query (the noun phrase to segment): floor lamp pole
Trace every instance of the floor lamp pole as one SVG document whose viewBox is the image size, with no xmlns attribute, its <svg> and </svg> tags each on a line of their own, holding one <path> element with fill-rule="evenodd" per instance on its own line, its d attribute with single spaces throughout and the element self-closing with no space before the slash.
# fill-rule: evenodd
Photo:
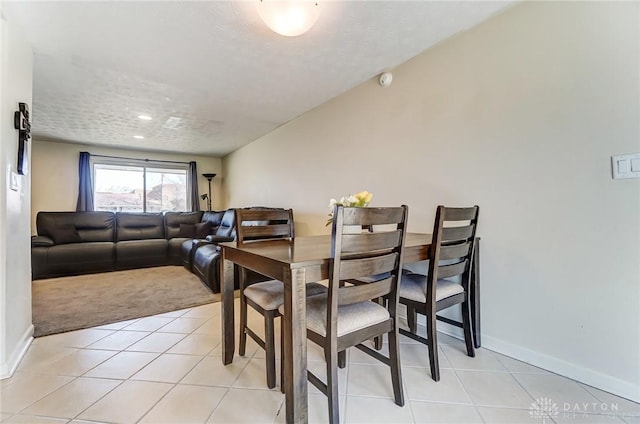
<svg viewBox="0 0 640 424">
<path fill-rule="evenodd" d="M 217 175 L 214 173 L 203 173 L 205 174 L 201 174 L 208 180 L 208 192 L 207 205 L 208 211 L 212 211 L 212 202 L 211 187 L 211 183 L 212 179 Z"/>
</svg>

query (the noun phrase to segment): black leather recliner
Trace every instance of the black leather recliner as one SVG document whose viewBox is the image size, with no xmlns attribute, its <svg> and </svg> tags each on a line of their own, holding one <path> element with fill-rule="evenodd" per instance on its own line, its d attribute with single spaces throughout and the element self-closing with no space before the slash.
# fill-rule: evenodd
<svg viewBox="0 0 640 424">
<path fill-rule="evenodd" d="M 217 243 L 227 241 L 233 241 L 235 238 L 235 217 L 233 208 L 226 211 L 221 211 L 205 212 L 201 220 L 210 222 L 212 230 L 212 234 L 208 235 L 204 238 L 196 238 L 183 241 L 181 245 L 181 253 L 182 263 L 185 268 L 193 273 L 193 257 L 196 250 L 200 245 L 208 243 Z"/>
<path fill-rule="evenodd" d="M 191 244 L 191 250 L 188 252 L 190 264 L 184 265 L 199 277 L 201 281 L 215 293 L 220 292 L 220 249 L 217 243 L 231 241 L 235 240 L 235 209 L 230 209 L 225 212 L 218 229 L 214 235 L 207 236 L 206 240 L 197 241 Z M 183 244 L 183 253 L 188 249 L 189 244 Z"/>
<path fill-rule="evenodd" d="M 232 241 L 236 239 L 235 209 L 229 209 L 225 214 L 221 226 L 221 230 L 215 235 L 207 237 L 205 242 L 201 242 L 194 245 L 191 254 L 191 271 L 200 278 L 201 281 L 215 293 L 219 293 L 221 288 L 220 279 L 220 272 L 222 265 L 220 262 L 220 248 L 217 243 L 228 241 Z M 246 274 L 247 285 L 268 280 L 271 278 L 247 269 Z M 251 207 L 250 209 L 274 209 L 263 207 Z M 234 288 L 239 289 L 237 282 L 234 282 Z"/>
<path fill-rule="evenodd" d="M 194 226 L 204 221 L 204 216 L 202 211 L 195 212 L 165 212 L 165 233 L 168 240 L 168 256 L 169 264 L 174 265 L 180 265 L 182 262 L 181 249 L 184 242 L 192 239 L 185 227 L 190 227 L 195 232 Z"/>
</svg>

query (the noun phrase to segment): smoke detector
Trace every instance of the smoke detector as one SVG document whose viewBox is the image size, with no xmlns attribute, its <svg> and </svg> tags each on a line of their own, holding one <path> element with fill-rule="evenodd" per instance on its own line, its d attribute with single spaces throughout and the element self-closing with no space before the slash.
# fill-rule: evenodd
<svg viewBox="0 0 640 424">
<path fill-rule="evenodd" d="M 388 87 L 391 83 L 393 79 L 393 75 L 389 72 L 385 72 L 380 75 L 379 80 L 379 84 L 384 87 Z"/>
</svg>

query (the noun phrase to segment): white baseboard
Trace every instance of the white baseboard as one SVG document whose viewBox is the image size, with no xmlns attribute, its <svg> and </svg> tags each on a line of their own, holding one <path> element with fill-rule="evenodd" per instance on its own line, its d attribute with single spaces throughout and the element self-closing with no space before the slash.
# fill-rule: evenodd
<svg viewBox="0 0 640 424">
<path fill-rule="evenodd" d="M 631 382 L 612 377 L 591 369 L 585 368 L 549 355 L 522 347 L 491 336 L 482 335 L 482 347 L 498 353 L 577 381 L 635 402 L 640 402 L 640 392 L 637 385 Z M 462 330 L 449 324 L 438 322 L 438 331 L 464 341 Z"/>
<path fill-rule="evenodd" d="M 34 327 L 32 324 L 23 335 L 23 336 L 5 363 L 0 364 L 0 379 L 4 379 L 12 376 L 26 353 L 33 340 Z"/>
</svg>

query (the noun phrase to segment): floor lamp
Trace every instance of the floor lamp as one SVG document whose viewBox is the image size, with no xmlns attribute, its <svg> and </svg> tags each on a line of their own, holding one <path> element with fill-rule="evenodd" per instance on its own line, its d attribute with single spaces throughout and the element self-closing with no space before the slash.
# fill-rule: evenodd
<svg viewBox="0 0 640 424">
<path fill-rule="evenodd" d="M 204 199 L 206 198 L 207 202 L 207 210 L 210 211 L 212 210 L 212 202 L 211 187 L 211 183 L 212 179 L 217 175 L 214 173 L 205 173 L 201 175 L 206 178 L 208 181 L 208 195 L 209 196 L 205 195 L 200 196 Z"/>
</svg>

